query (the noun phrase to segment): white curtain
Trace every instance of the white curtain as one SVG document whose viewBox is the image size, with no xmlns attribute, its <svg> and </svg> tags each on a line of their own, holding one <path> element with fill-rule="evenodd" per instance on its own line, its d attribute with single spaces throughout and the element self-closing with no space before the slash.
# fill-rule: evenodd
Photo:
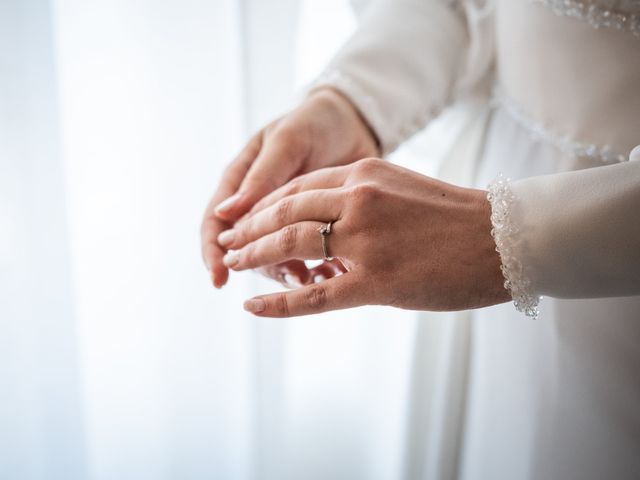
<svg viewBox="0 0 640 480">
<path fill-rule="evenodd" d="M 406 470 L 407 422 L 416 315 L 389 309 L 371 308 L 289 320 L 257 319 L 241 312 L 243 298 L 279 287 L 251 274 L 233 275 L 229 287 L 215 292 L 199 259 L 200 216 L 223 168 L 253 130 L 291 105 L 297 89 L 310 80 L 355 26 L 347 1 L 253 0 L 1 0 L 0 11 L 0 479 L 159 479 L 400 479 Z"/>
</svg>

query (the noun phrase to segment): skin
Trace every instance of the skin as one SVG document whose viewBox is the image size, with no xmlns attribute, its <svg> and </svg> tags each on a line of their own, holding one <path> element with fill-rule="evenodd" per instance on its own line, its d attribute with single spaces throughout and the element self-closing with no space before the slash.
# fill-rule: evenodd
<svg viewBox="0 0 640 480">
<path fill-rule="evenodd" d="M 220 233 L 229 228 L 261 199 L 296 176 L 325 167 L 349 164 L 364 157 L 380 155 L 377 141 L 371 130 L 352 104 L 338 92 L 330 88 L 323 88 L 311 94 L 299 107 L 268 125 L 254 136 L 224 172 L 221 182 L 206 208 L 201 228 L 202 257 L 215 287 L 220 288 L 227 283 L 229 272 L 222 259 L 227 250 L 217 240 Z M 260 269 L 262 273 L 288 286 L 311 283 L 314 277 L 329 277 L 341 272 L 344 268 L 337 262 L 327 262 L 309 271 L 301 260 L 291 260 L 282 264 L 265 266 Z"/>
<path fill-rule="evenodd" d="M 255 269 L 294 290 L 256 297 L 245 302 L 245 309 L 259 316 L 288 317 L 371 304 L 380 304 L 419 310 L 460 310 L 496 304 L 510 300 L 500 268 L 501 262 L 491 235 L 490 210 L 485 191 L 456 187 L 380 160 L 376 138 L 354 106 L 337 91 L 325 87 L 310 95 L 299 107 L 257 133 L 227 169 L 205 212 L 201 230 L 203 258 L 215 286 L 220 289 L 228 280 L 229 270 Z M 303 260 L 323 259 L 321 237 L 317 228 L 333 220 L 332 234 L 327 238 L 330 254 L 337 257 L 308 270 Z"/>
<path fill-rule="evenodd" d="M 334 221 L 328 240 L 330 251 L 344 267 L 344 274 L 287 292 L 258 296 L 244 303 L 246 309 L 259 316 L 288 317 L 372 304 L 379 304 L 418 310 L 447 311 L 484 307 L 509 300 L 500 268 L 501 262 L 491 235 L 490 210 L 485 191 L 454 186 L 375 158 L 368 158 L 347 166 L 322 169 L 296 178 L 263 199 L 232 229 L 220 235 L 219 241 L 231 250 L 223 259 L 227 267 L 239 271 L 280 263 L 292 259 L 318 259 L 323 257 L 318 228 L 328 221 Z"/>
</svg>

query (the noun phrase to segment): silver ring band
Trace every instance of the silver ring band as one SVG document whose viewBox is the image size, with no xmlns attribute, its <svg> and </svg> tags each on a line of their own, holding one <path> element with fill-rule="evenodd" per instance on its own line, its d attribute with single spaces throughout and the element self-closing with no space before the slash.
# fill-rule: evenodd
<svg viewBox="0 0 640 480">
<path fill-rule="evenodd" d="M 321 226 L 318 231 L 321 235 L 323 256 L 325 261 L 330 261 L 334 259 L 334 257 L 330 256 L 328 251 L 327 242 L 327 238 L 331 233 L 331 226 L 335 222 L 331 221 L 326 224 Z"/>
</svg>

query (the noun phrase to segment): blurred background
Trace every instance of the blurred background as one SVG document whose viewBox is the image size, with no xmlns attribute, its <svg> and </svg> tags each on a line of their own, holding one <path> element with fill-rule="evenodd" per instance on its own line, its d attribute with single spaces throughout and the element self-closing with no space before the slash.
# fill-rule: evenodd
<svg viewBox="0 0 640 480">
<path fill-rule="evenodd" d="M 234 274 L 224 291 L 214 291 L 200 259 L 199 230 L 201 215 L 223 169 L 253 131 L 291 106 L 354 29 L 364 2 L 330 0 L 0 0 L 0 480 L 43 479 L 379 479 L 400 478 L 407 473 L 411 382 L 416 314 L 375 307 L 288 320 L 258 319 L 242 312 L 242 301 L 254 294 L 277 290 L 279 286 L 250 273 Z M 411 162 L 410 149 L 398 156 Z"/>
</svg>

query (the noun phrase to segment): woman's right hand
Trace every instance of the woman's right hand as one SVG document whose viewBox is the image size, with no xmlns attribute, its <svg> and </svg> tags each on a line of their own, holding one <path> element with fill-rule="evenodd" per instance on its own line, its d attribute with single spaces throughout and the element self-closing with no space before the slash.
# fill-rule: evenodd
<svg viewBox="0 0 640 480">
<path fill-rule="evenodd" d="M 219 245 L 217 237 L 223 231 L 230 229 L 235 222 L 252 208 L 259 200 L 296 176 L 325 167 L 348 164 L 365 157 L 379 156 L 380 152 L 374 134 L 351 102 L 338 92 L 330 88 L 322 88 L 309 95 L 299 107 L 268 125 L 255 135 L 231 164 L 227 168 L 218 187 L 206 209 L 201 229 L 202 254 L 205 264 L 210 272 L 214 286 L 220 288 L 228 281 L 228 270 L 221 261 L 227 251 Z M 313 272 L 309 273 L 303 261 L 296 260 L 280 265 L 267 267 L 261 272 L 283 283 L 286 274 L 292 275 L 298 282 L 305 284 L 312 280 Z M 318 272 L 327 277 L 337 266 L 326 265 L 319 267 Z"/>
</svg>

